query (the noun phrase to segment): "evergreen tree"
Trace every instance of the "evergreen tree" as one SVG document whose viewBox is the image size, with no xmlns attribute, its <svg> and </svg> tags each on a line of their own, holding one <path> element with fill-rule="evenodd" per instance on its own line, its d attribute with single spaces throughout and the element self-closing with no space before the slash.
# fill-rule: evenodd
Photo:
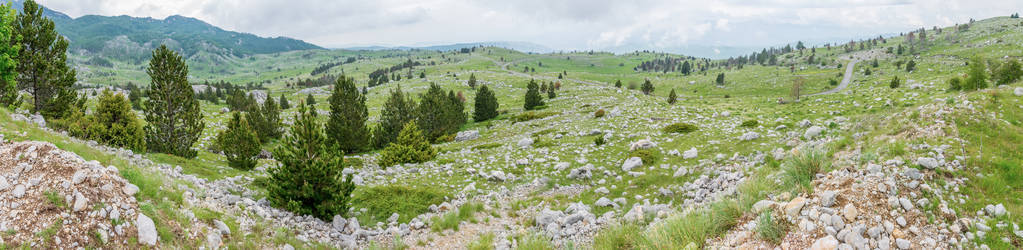
<svg viewBox="0 0 1023 250">
<path fill-rule="evenodd" d="M 986 66 L 981 58 L 977 57 L 974 57 L 969 64 L 968 76 L 965 81 L 963 89 L 969 91 L 987 88 L 987 79 Z"/>
<path fill-rule="evenodd" d="M 187 80 L 188 68 L 183 58 L 165 46 L 161 46 L 153 52 L 147 72 L 152 81 L 148 98 L 143 108 L 145 112 L 147 125 L 145 129 L 147 137 L 146 142 L 150 151 L 158 153 L 165 153 L 190 158 L 195 157 L 196 151 L 191 149 L 192 145 L 197 141 L 205 125 L 198 101 L 195 99 L 193 91 Z"/>
<path fill-rule="evenodd" d="M 910 60 L 906 65 L 905 69 L 906 69 L 907 72 L 911 72 L 915 70 L 915 68 L 916 64 L 914 60 Z"/>
<path fill-rule="evenodd" d="M 269 178 L 267 185 L 267 198 L 273 206 L 304 215 L 310 215 L 323 220 L 328 220 L 337 215 L 346 216 L 350 206 L 351 195 L 356 187 L 353 183 L 351 175 L 343 174 L 345 168 L 341 151 L 328 142 L 328 138 L 324 135 L 322 126 L 316 122 L 314 112 L 308 111 L 305 104 L 300 104 L 289 133 L 282 140 L 282 144 L 275 149 L 273 154 L 279 165 L 268 170 Z"/>
<path fill-rule="evenodd" d="M 261 108 L 253 108 L 248 114 L 246 118 L 249 125 L 257 134 L 261 143 L 266 143 L 273 139 L 278 139 L 281 135 L 281 120 L 280 116 L 281 112 L 277 103 L 271 98 L 267 98 L 264 102 Z"/>
<path fill-rule="evenodd" d="M 472 73 L 469 78 L 468 82 L 468 86 L 471 88 L 475 89 L 475 88 L 477 84 L 477 80 L 474 74 L 475 73 Z"/>
<path fill-rule="evenodd" d="M 402 90 L 399 84 L 396 89 L 391 89 L 389 99 L 385 102 L 381 112 L 378 126 L 373 131 L 373 137 L 375 148 L 383 148 L 395 141 L 405 124 L 416 120 L 416 102 Z"/>
<path fill-rule="evenodd" d="M 383 167 L 389 167 L 397 164 L 412 163 L 421 163 L 431 160 L 436 155 L 435 151 L 423 135 L 421 130 L 418 129 L 415 122 L 408 122 L 402 129 L 396 141 L 383 150 L 381 154 L 379 165 Z"/>
<path fill-rule="evenodd" d="M 66 52 L 69 42 L 55 30 L 53 21 L 43 16 L 43 8 L 32 0 L 26 0 L 23 5 L 23 12 L 18 17 L 14 25 L 15 33 L 20 39 L 17 68 L 19 74 L 16 81 L 21 87 L 33 95 L 33 112 L 39 112 L 47 118 L 61 118 L 69 113 L 72 106 L 79 101 L 77 95 L 72 87 L 76 81 L 76 71 L 68 66 Z"/>
<path fill-rule="evenodd" d="M 0 76 L 0 107 L 5 107 L 14 108 L 20 105 L 20 99 L 18 95 L 16 78 L 17 74 L 18 53 L 21 45 L 13 25 L 16 18 L 16 12 L 7 3 L 0 3 L 0 46 Z"/>
<path fill-rule="evenodd" d="M 677 100 L 677 96 L 675 90 L 673 89 L 672 88 L 668 96 L 667 101 L 670 104 L 675 104 Z"/>
<path fill-rule="evenodd" d="M 538 89 L 539 87 L 534 80 L 530 80 L 527 86 L 527 91 L 525 95 L 524 110 L 532 110 L 540 106 L 544 105 L 543 101 Z"/>
<path fill-rule="evenodd" d="M 687 76 L 691 74 L 692 68 L 689 62 L 688 61 L 684 61 L 681 67 L 681 70 L 682 74 Z"/>
<path fill-rule="evenodd" d="M 621 80 L 616 80 L 615 85 L 616 88 L 620 88 L 622 87 L 622 83 Z"/>
<path fill-rule="evenodd" d="M 227 125 L 226 130 L 220 132 L 215 139 L 231 167 L 242 170 L 250 170 L 254 168 L 257 163 L 257 157 L 261 151 L 258 134 L 243 117 L 240 112 L 234 112 Z"/>
<path fill-rule="evenodd" d="M 899 87 L 901 83 L 898 76 L 895 76 L 890 83 L 890 88 L 894 89 Z"/>
<path fill-rule="evenodd" d="M 368 117 L 368 111 L 365 104 L 366 98 L 355 85 L 355 79 L 341 75 L 335 84 L 332 94 L 328 99 L 330 106 L 329 120 L 326 124 L 326 130 L 330 143 L 336 144 L 338 148 L 347 153 L 353 153 L 362 152 L 368 148 L 370 136 L 369 130 L 366 124 Z"/>
<path fill-rule="evenodd" d="M 554 84 L 552 84 L 548 87 L 547 91 L 548 99 L 552 99 L 556 98 L 557 95 L 556 94 Z"/>
<path fill-rule="evenodd" d="M 141 89 L 137 87 L 134 83 L 129 83 L 128 88 L 128 93 L 129 91 L 128 98 L 132 107 L 132 109 L 141 110 Z"/>
<path fill-rule="evenodd" d="M 654 90 L 654 87 L 652 83 L 649 79 L 646 79 L 644 83 L 641 87 L 641 91 L 646 95 L 650 95 Z"/>
<path fill-rule="evenodd" d="M 497 117 L 499 104 L 496 98 L 495 93 L 488 88 L 487 85 L 483 85 L 476 91 L 474 114 L 473 119 L 477 122 L 482 122 Z"/>
<path fill-rule="evenodd" d="M 281 94 L 279 98 L 280 109 L 283 110 L 289 109 L 291 108 L 290 104 L 284 94 Z"/>
<path fill-rule="evenodd" d="M 314 104 L 315 106 L 316 102 L 315 98 L 311 93 L 307 95 L 306 102 L 307 106 L 308 105 L 312 107 L 310 109 L 314 110 L 314 114 L 315 113 L 315 109 Z"/>
<path fill-rule="evenodd" d="M 443 89 L 438 85 L 433 82 L 427 92 L 421 96 L 417 112 L 418 127 L 421 127 L 428 139 L 435 141 L 444 136 L 456 133 L 461 125 L 465 123 L 465 117 L 463 104 L 458 99 L 453 92 L 445 93 Z"/>
<path fill-rule="evenodd" d="M 716 80 L 715 79 L 716 84 L 720 85 L 724 85 L 725 83 L 725 74 L 723 73 L 721 73 L 717 75 Z"/>
</svg>

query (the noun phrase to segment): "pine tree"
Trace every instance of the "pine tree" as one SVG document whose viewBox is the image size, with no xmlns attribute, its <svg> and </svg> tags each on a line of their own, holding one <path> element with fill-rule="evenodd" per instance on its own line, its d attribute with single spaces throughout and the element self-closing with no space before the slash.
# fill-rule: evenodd
<svg viewBox="0 0 1023 250">
<path fill-rule="evenodd" d="M 905 70 L 908 72 L 914 71 L 916 66 L 916 64 L 914 60 L 910 60 L 906 65 Z"/>
<path fill-rule="evenodd" d="M 226 129 L 218 134 L 216 141 L 231 167 L 242 170 L 250 170 L 254 168 L 257 162 L 256 158 L 261 151 L 258 134 L 243 117 L 240 112 L 234 112 L 227 125 Z"/>
<path fill-rule="evenodd" d="M 719 75 L 718 73 L 716 80 L 715 79 L 716 84 L 720 85 L 724 85 L 725 83 L 725 75 L 724 73 L 720 73 Z M 841 67 L 840 65 L 839 67 Z"/>
<path fill-rule="evenodd" d="M 642 86 L 641 85 L 641 90 L 645 95 L 649 95 L 654 91 L 654 87 L 652 83 L 649 79 L 646 79 Z"/>
<path fill-rule="evenodd" d="M 355 79 L 342 75 L 335 84 L 332 94 L 329 98 L 330 107 L 329 120 L 326 124 L 326 130 L 330 143 L 337 144 L 338 148 L 347 153 L 353 153 L 362 152 L 368 148 L 370 136 L 369 130 L 366 124 L 368 117 L 368 111 L 365 104 L 366 98 L 355 85 Z"/>
<path fill-rule="evenodd" d="M 899 87 L 901 83 L 898 76 L 895 76 L 890 83 L 890 88 L 894 89 Z"/>
<path fill-rule="evenodd" d="M 412 163 L 421 163 L 431 160 L 436 155 L 435 151 L 423 135 L 421 130 L 418 129 L 415 122 L 408 122 L 402 129 L 395 143 L 390 144 L 381 154 L 379 165 L 383 167 L 389 167 L 397 164 Z"/>
<path fill-rule="evenodd" d="M 133 109 L 137 110 L 141 110 L 141 89 L 139 88 L 134 84 L 133 83 L 129 83 L 128 88 L 128 93 L 129 91 L 128 98 L 129 100 Z"/>
<path fill-rule="evenodd" d="M 16 17 L 15 12 L 8 3 L 0 3 L 0 46 L 0 64 L 0 107 L 6 107 L 13 108 L 20 105 L 20 99 L 18 95 L 16 78 L 17 74 L 18 54 L 21 45 L 13 26 Z"/>
<path fill-rule="evenodd" d="M 307 105 L 313 106 L 317 103 L 316 102 L 315 98 L 311 93 L 307 95 L 306 102 Z M 315 110 L 315 108 L 310 108 L 313 110 Z"/>
<path fill-rule="evenodd" d="M 616 88 L 620 88 L 622 87 L 622 83 L 621 80 L 616 80 L 615 85 Z"/>
<path fill-rule="evenodd" d="M 193 91 L 187 80 L 188 68 L 183 58 L 165 46 L 161 46 L 153 52 L 147 72 L 152 81 L 148 98 L 143 108 L 145 112 L 147 125 L 145 129 L 147 137 L 147 146 L 151 152 L 171 154 L 187 158 L 195 157 L 196 153 L 191 147 L 198 139 L 205 125 L 198 101 L 195 99 Z"/>
<path fill-rule="evenodd" d="M 670 104 L 675 104 L 677 100 L 677 96 L 675 90 L 673 89 L 672 88 L 668 96 L 667 101 Z"/>
<path fill-rule="evenodd" d="M 453 92 L 445 93 L 443 88 L 432 82 L 427 92 L 421 96 L 417 112 L 418 127 L 422 128 L 427 138 L 434 141 L 444 136 L 456 133 L 461 125 L 465 122 L 464 108 Z"/>
<path fill-rule="evenodd" d="M 322 126 L 316 122 L 314 112 L 308 111 L 305 104 L 300 104 L 289 133 L 282 140 L 282 144 L 275 149 L 273 155 L 279 164 L 268 170 L 269 176 L 267 183 L 267 198 L 273 206 L 304 215 L 310 215 L 323 220 L 328 220 L 336 215 L 346 216 L 350 206 L 351 195 L 356 187 L 353 183 L 351 175 L 343 174 L 345 168 L 341 151 L 328 142 L 328 138 L 324 135 Z"/>
<path fill-rule="evenodd" d="M 279 98 L 280 109 L 283 110 L 290 109 L 291 107 L 290 103 L 288 101 L 284 95 L 285 94 L 281 94 Z"/>
<path fill-rule="evenodd" d="M 378 126 L 373 131 L 373 137 L 375 148 L 383 148 L 397 139 L 398 135 L 406 123 L 416 120 L 416 102 L 402 90 L 399 84 L 396 89 L 391 89 L 389 99 L 385 102 L 381 112 Z"/>
<path fill-rule="evenodd" d="M 499 104 L 496 98 L 495 93 L 488 88 L 487 85 L 483 85 L 476 91 L 474 114 L 473 119 L 477 122 L 482 122 L 497 117 Z"/>
<path fill-rule="evenodd" d="M 527 86 L 527 91 L 525 95 L 524 110 L 532 110 L 540 106 L 544 105 L 543 101 L 538 89 L 539 87 L 534 80 L 530 80 Z"/>
<path fill-rule="evenodd" d="M 261 143 L 267 143 L 271 140 L 280 138 L 281 134 L 281 120 L 280 116 L 281 112 L 277 103 L 271 98 L 267 98 L 264 102 L 261 108 L 255 108 L 247 114 L 246 119 L 251 128 L 255 131 L 258 136 Z"/>
<path fill-rule="evenodd" d="M 61 118 L 69 113 L 72 106 L 78 102 L 78 97 L 72 86 L 76 81 L 76 71 L 68 66 L 66 52 L 69 42 L 55 30 L 53 21 L 43 16 L 43 8 L 32 0 L 24 1 L 23 12 L 18 17 L 14 27 L 16 35 L 20 37 L 17 68 L 19 74 L 15 81 L 24 89 L 33 95 L 33 112 L 40 112 L 44 116 L 50 118 Z"/>
<path fill-rule="evenodd" d="M 477 80 L 474 74 L 475 73 L 472 73 L 469 78 L 468 82 L 468 86 L 471 88 L 475 89 L 475 88 L 477 84 Z"/>
<path fill-rule="evenodd" d="M 548 85 L 547 93 L 548 99 L 553 99 L 557 97 L 555 90 L 556 89 L 553 83 L 549 87 Z"/>
</svg>

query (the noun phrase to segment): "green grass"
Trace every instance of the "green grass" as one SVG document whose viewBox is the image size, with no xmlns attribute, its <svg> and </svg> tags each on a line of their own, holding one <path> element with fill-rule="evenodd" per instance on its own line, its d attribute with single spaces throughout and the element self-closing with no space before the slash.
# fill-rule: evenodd
<svg viewBox="0 0 1023 250">
<path fill-rule="evenodd" d="M 760 238 L 761 238 L 776 245 L 781 243 L 781 240 L 788 234 L 788 227 L 784 221 L 773 218 L 773 215 L 769 212 L 763 212 L 758 218 L 756 231 Z"/>
<path fill-rule="evenodd" d="M 796 187 L 800 190 L 808 193 L 812 191 L 811 181 L 816 178 L 816 174 L 830 171 L 831 164 L 831 160 L 827 157 L 824 149 L 809 149 L 786 159 L 782 166 L 783 180 L 787 185 Z"/>
<path fill-rule="evenodd" d="M 58 233 L 60 229 L 63 225 L 63 218 L 57 218 L 52 225 L 39 232 L 36 233 L 36 236 L 40 238 L 43 246 L 52 247 L 51 244 L 54 243 L 54 236 Z"/>
<path fill-rule="evenodd" d="M 678 249 L 685 248 L 691 244 L 702 248 L 707 239 L 722 235 L 737 224 L 737 220 L 743 213 L 735 200 L 725 200 L 713 203 L 709 207 L 692 212 L 685 215 L 677 216 L 668 219 L 662 224 L 648 231 L 645 236 L 644 248 L 655 249 Z"/>
<path fill-rule="evenodd" d="M 698 126 L 686 123 L 676 123 L 664 127 L 662 130 L 665 133 L 678 133 L 685 134 L 698 130 Z"/>
<path fill-rule="evenodd" d="M 516 123 L 521 122 L 525 122 L 533 120 L 545 118 L 561 114 L 557 112 L 547 112 L 531 111 L 527 111 L 529 112 L 524 112 L 516 116 L 512 117 L 512 121 Z"/>
<path fill-rule="evenodd" d="M 66 208 L 65 199 L 61 195 L 56 192 L 52 190 L 44 191 L 44 195 L 46 196 L 48 202 L 52 205 L 58 208 L 62 209 Z"/>
<path fill-rule="evenodd" d="M 408 223 L 413 218 L 428 211 L 430 205 L 438 205 L 445 201 L 446 194 L 436 189 L 427 187 L 391 186 L 377 186 L 373 187 L 364 187 L 356 190 L 352 204 L 357 210 L 360 208 L 367 208 L 369 212 L 359 217 L 359 221 L 367 225 L 377 222 L 385 220 L 395 213 L 399 214 L 399 223 Z"/>
<path fill-rule="evenodd" d="M 637 249 L 642 245 L 639 241 L 643 239 L 643 229 L 641 226 L 633 224 L 621 224 L 603 228 L 594 239 L 593 248 L 599 250 Z"/>
<path fill-rule="evenodd" d="M 441 231 L 451 229 L 457 231 L 461 222 L 466 221 L 474 220 L 474 215 L 483 209 L 483 205 L 478 203 L 467 203 L 460 206 L 456 211 L 450 211 L 440 216 L 434 217 L 430 227 L 434 231 Z"/>
<path fill-rule="evenodd" d="M 476 239 L 469 244 L 468 247 L 469 250 L 491 250 L 495 249 L 494 246 L 494 241 L 495 237 L 494 233 L 490 232 L 491 233 L 486 233 L 481 235 Z"/>
<path fill-rule="evenodd" d="M 661 155 L 659 151 L 655 149 L 651 148 L 652 149 L 638 149 L 634 151 L 630 152 L 629 157 L 638 157 L 642 159 L 644 165 L 650 166 L 656 163 L 661 159 Z"/>
<path fill-rule="evenodd" d="M 520 240 L 516 250 L 551 250 L 555 249 L 555 248 L 550 238 L 537 233 L 533 233 Z"/>
</svg>

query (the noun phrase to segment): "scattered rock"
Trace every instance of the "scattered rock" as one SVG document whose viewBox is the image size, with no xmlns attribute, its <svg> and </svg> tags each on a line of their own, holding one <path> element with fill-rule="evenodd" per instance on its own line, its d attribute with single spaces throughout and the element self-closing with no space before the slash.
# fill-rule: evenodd
<svg viewBox="0 0 1023 250">
<path fill-rule="evenodd" d="M 934 169 L 940 166 L 940 164 L 936 159 L 929 157 L 921 157 L 917 159 L 917 161 L 919 165 L 928 169 Z"/>
<path fill-rule="evenodd" d="M 842 211 L 844 216 L 846 220 L 851 221 L 856 221 L 856 217 L 858 216 L 858 211 L 856 207 L 852 204 L 847 204 L 843 209 Z"/>
<path fill-rule="evenodd" d="M 742 135 L 743 136 L 738 137 L 739 140 L 744 141 L 749 141 L 754 140 L 760 138 L 760 134 L 755 132 L 748 132 Z"/>
<path fill-rule="evenodd" d="M 614 204 L 612 201 L 605 197 L 600 197 L 594 204 L 595 206 L 604 207 L 612 206 Z"/>
<path fill-rule="evenodd" d="M 656 147 L 656 144 L 649 140 L 645 139 L 634 142 L 630 146 L 630 151 L 633 151 L 643 149 L 647 149 L 651 148 Z"/>
<path fill-rule="evenodd" d="M 627 172 L 630 171 L 635 168 L 643 165 L 642 159 L 638 157 L 632 157 L 628 159 L 622 164 L 622 170 Z"/>
<path fill-rule="evenodd" d="M 1018 87 L 1014 89 L 1014 95 L 1017 96 L 1023 96 L 1023 87 Z"/>
<path fill-rule="evenodd" d="M 520 140 L 519 140 L 517 144 L 520 147 L 527 147 L 531 146 L 534 142 L 535 141 L 531 138 L 524 138 Z"/>
<path fill-rule="evenodd" d="M 837 193 L 833 191 L 828 190 L 826 191 L 822 191 L 820 197 L 821 205 L 825 207 L 830 207 L 834 205 L 836 200 Z"/>
<path fill-rule="evenodd" d="M 796 198 L 792 200 L 784 206 L 784 210 L 786 214 L 786 215 L 794 217 L 798 215 L 806 203 L 806 199 L 802 197 L 796 197 Z"/>
<path fill-rule="evenodd" d="M 832 250 L 837 249 L 839 243 L 837 239 L 830 235 L 824 237 L 816 240 L 810 248 L 810 249 L 815 250 Z"/>
<path fill-rule="evenodd" d="M 817 126 L 813 126 L 805 131 L 804 136 L 807 139 L 813 139 L 821 135 L 821 133 L 826 129 L 823 127 Z"/>
<path fill-rule="evenodd" d="M 456 141 L 465 141 L 479 139 L 480 135 L 478 130 L 468 130 L 470 131 L 466 131 L 458 132 L 455 138 Z"/>
<path fill-rule="evenodd" d="M 683 158 L 686 159 L 692 159 L 697 157 L 698 155 L 698 150 L 694 147 L 692 147 L 692 148 L 683 152 Z"/>
<path fill-rule="evenodd" d="M 158 237 L 155 225 L 153 221 L 149 217 L 139 212 L 136 222 L 138 242 L 151 246 L 155 246 L 158 241 Z"/>
<path fill-rule="evenodd" d="M 231 233 L 231 231 L 229 227 L 223 222 L 219 220 L 214 220 L 214 223 L 220 233 L 224 235 L 230 235 Z"/>
</svg>

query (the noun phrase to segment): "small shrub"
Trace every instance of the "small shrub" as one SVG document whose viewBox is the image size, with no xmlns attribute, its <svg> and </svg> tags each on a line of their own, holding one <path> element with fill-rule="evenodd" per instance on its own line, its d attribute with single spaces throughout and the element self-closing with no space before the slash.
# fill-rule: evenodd
<svg viewBox="0 0 1023 250">
<path fill-rule="evenodd" d="M 748 120 L 741 123 L 740 127 L 750 128 L 754 128 L 758 126 L 759 125 L 759 121 L 757 120 Z"/>
<path fill-rule="evenodd" d="M 531 121 L 529 120 L 541 119 L 560 114 L 556 112 L 541 112 L 529 111 L 531 112 L 526 112 L 519 114 L 519 115 L 512 118 L 513 123 Z"/>
<path fill-rule="evenodd" d="M 73 111 L 71 115 L 63 121 L 57 122 L 62 127 L 66 126 L 68 133 L 73 136 L 116 147 L 121 147 L 137 151 L 145 151 L 145 132 L 142 124 L 131 107 L 130 101 L 121 94 L 115 94 L 108 90 L 104 90 L 100 96 L 93 114 L 86 115 L 81 111 Z"/>
<path fill-rule="evenodd" d="M 51 205 L 62 209 L 66 207 L 65 201 L 63 197 L 56 192 L 51 190 L 49 190 L 44 192 L 44 194 Z"/>
<path fill-rule="evenodd" d="M 684 134 L 696 131 L 699 128 L 695 125 L 694 125 L 686 123 L 677 123 L 666 126 L 661 130 L 665 133 L 679 133 Z"/>
<path fill-rule="evenodd" d="M 478 203 L 466 203 L 460 207 L 455 211 L 451 211 L 441 216 L 433 217 L 433 222 L 431 225 L 431 229 L 438 232 L 449 229 L 458 230 L 461 222 L 464 221 L 473 219 L 476 212 L 483 210 L 483 205 Z"/>
<path fill-rule="evenodd" d="M 629 154 L 629 158 L 634 157 L 638 157 L 642 159 L 644 165 L 648 165 L 656 163 L 661 157 L 660 152 L 655 149 L 641 149 L 633 151 Z"/>
<path fill-rule="evenodd" d="M 957 77 L 954 77 L 948 80 L 949 87 L 948 90 L 949 92 L 962 90 L 962 82 L 961 78 Z"/>
<path fill-rule="evenodd" d="M 835 79 L 829 79 L 828 82 L 829 85 L 832 86 L 837 86 L 839 83 L 839 81 Z"/>
<path fill-rule="evenodd" d="M 597 136 L 594 140 L 594 144 L 597 146 L 601 146 L 605 144 L 606 142 L 604 136 L 600 135 L 602 136 Z"/>
<path fill-rule="evenodd" d="M 381 153 L 379 165 L 385 167 L 406 163 L 421 163 L 431 160 L 436 154 L 436 152 L 429 143 L 418 128 L 415 122 L 409 122 L 399 134 L 397 141 L 391 144 Z"/>
<path fill-rule="evenodd" d="M 594 117 L 596 118 L 600 118 L 604 117 L 606 112 L 605 111 L 604 109 L 600 109 L 594 112 Z"/>
</svg>

